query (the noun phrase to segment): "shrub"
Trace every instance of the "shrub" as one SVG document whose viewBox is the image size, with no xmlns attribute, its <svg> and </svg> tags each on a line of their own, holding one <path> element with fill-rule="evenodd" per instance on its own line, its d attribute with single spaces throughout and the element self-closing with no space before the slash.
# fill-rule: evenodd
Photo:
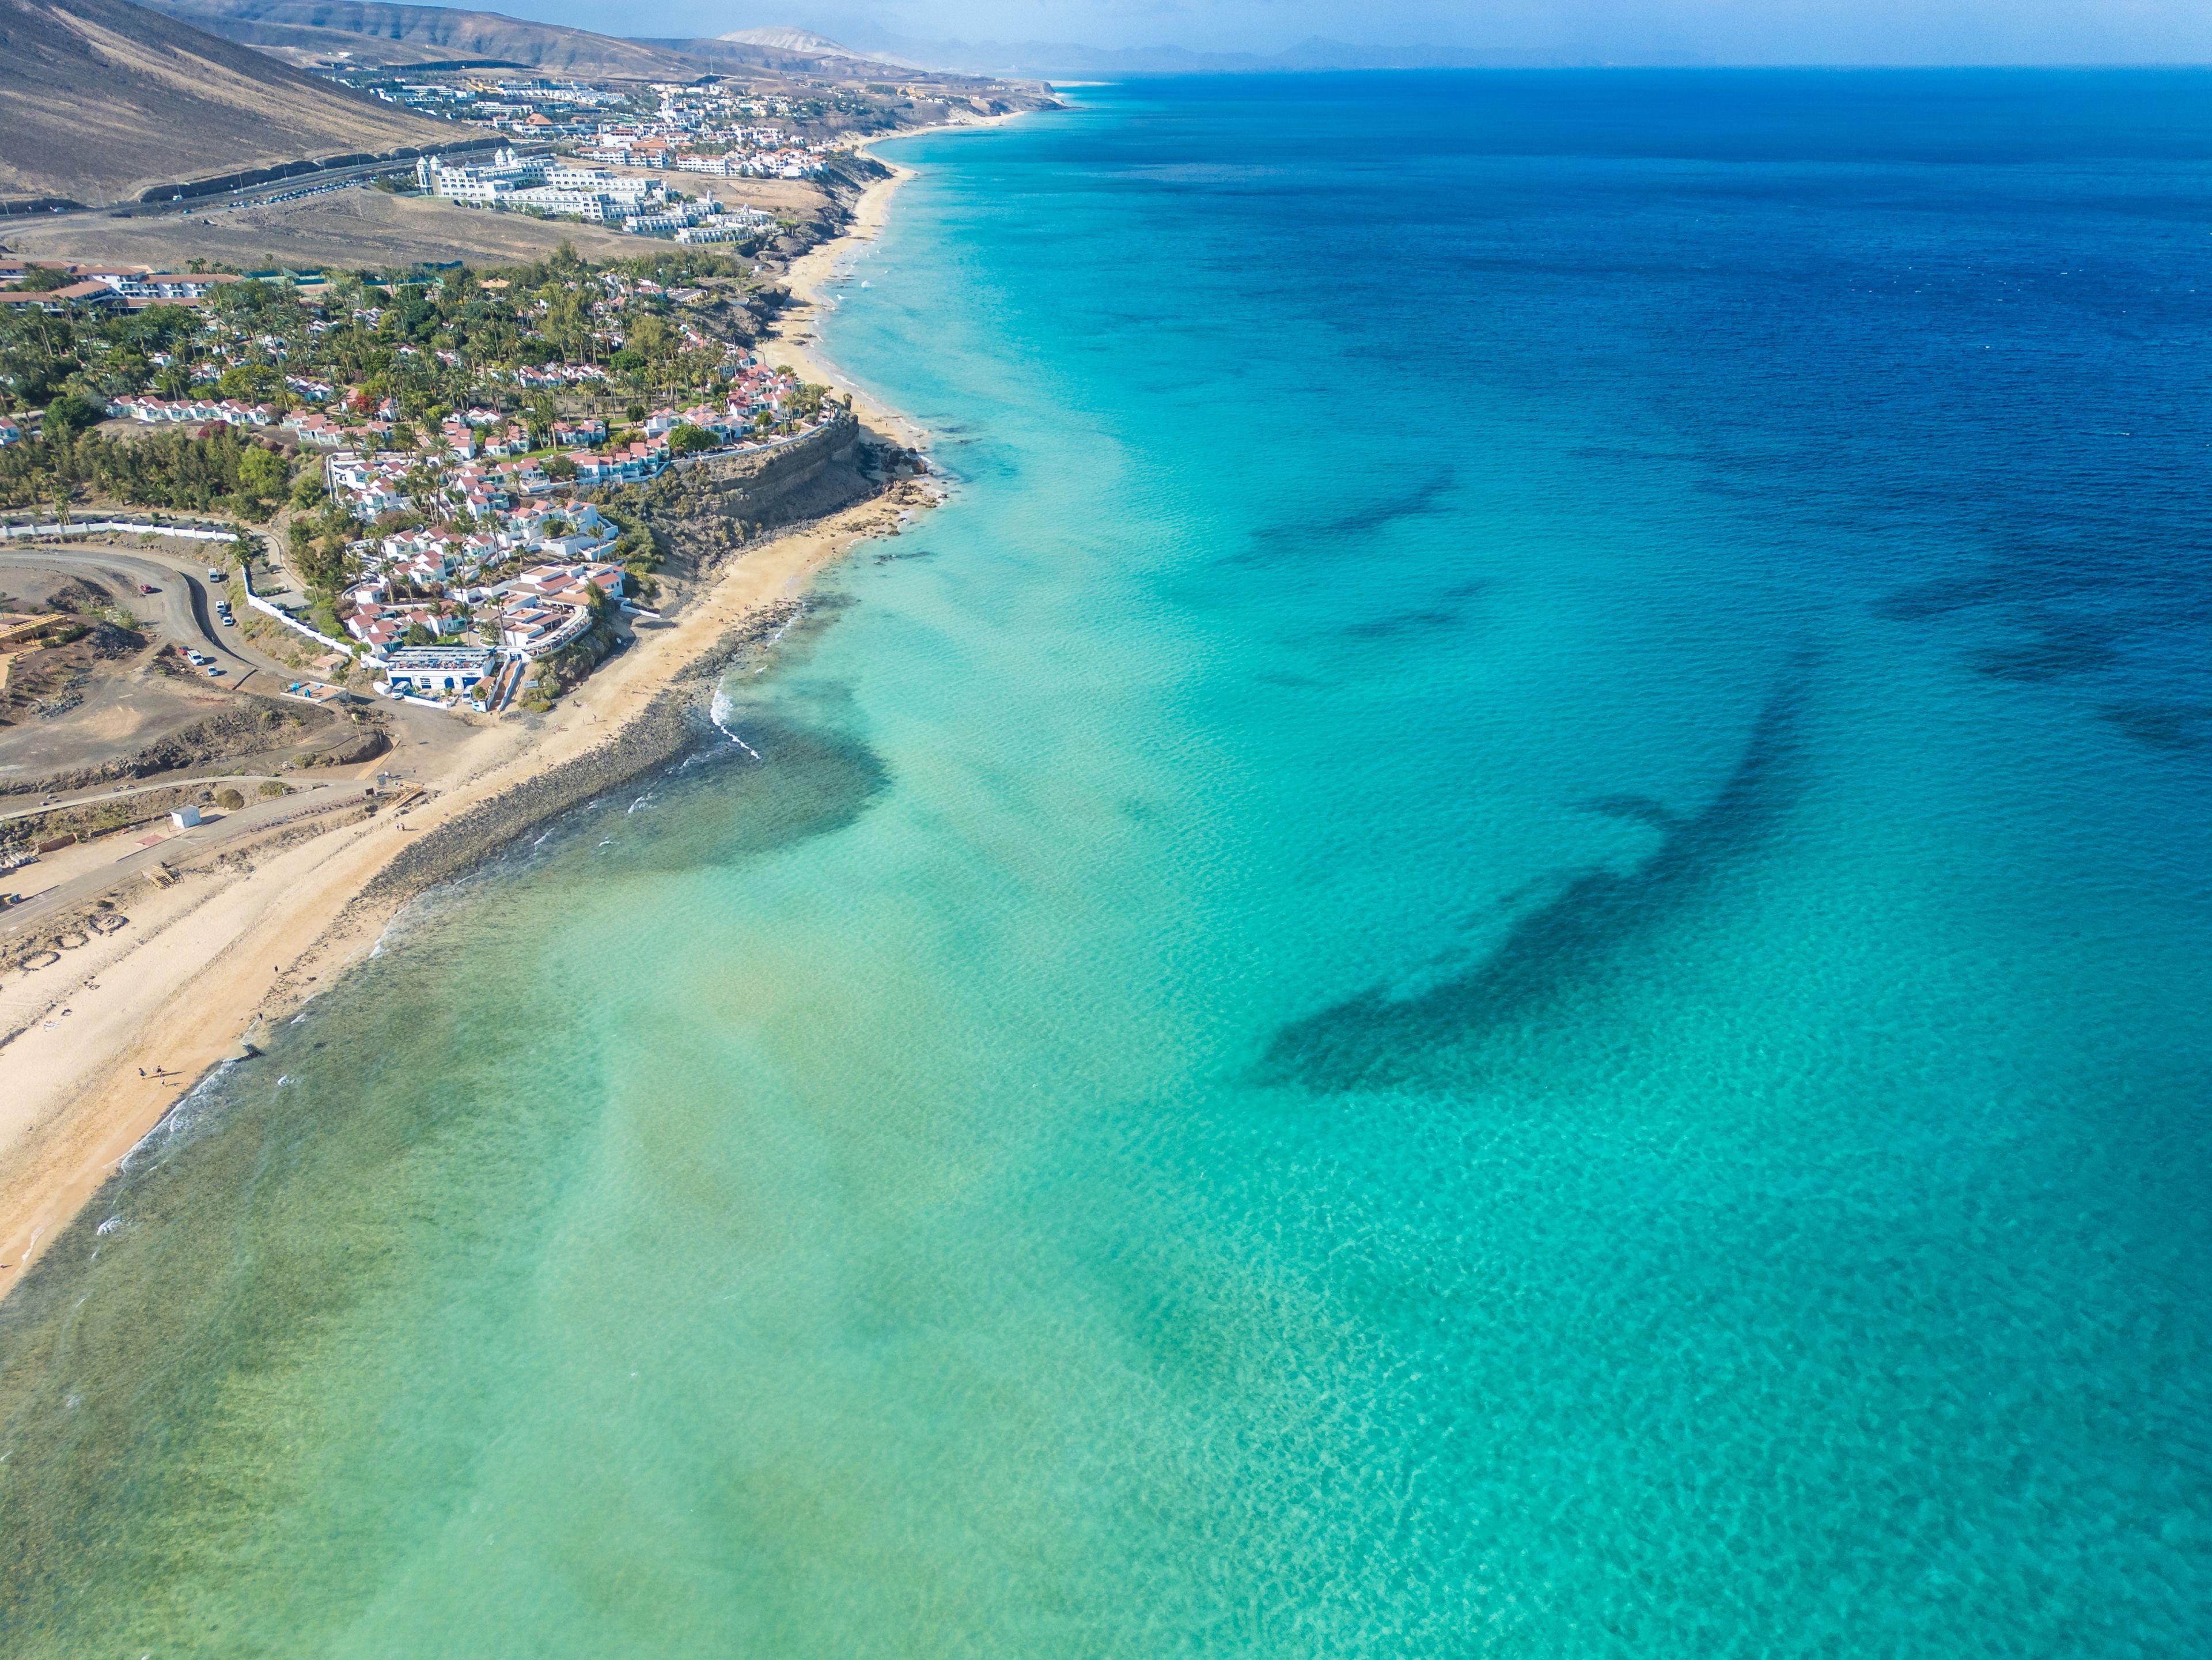
<svg viewBox="0 0 2212 1660">
<path fill-rule="evenodd" d="M 265 780 L 258 786 L 258 794 L 265 798 L 278 797 L 288 794 L 288 787 L 280 781 L 274 780 Z"/>
<path fill-rule="evenodd" d="M 245 804 L 244 796 L 234 787 L 225 787 L 217 793 L 215 800 L 216 806 L 228 812 L 233 812 L 241 809 Z"/>
</svg>

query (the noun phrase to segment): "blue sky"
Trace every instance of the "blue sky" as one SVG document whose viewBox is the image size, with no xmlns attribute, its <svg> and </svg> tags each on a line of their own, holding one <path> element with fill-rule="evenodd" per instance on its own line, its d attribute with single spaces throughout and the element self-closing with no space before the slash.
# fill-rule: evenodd
<svg viewBox="0 0 2212 1660">
<path fill-rule="evenodd" d="M 1181 46 L 1198 50 L 1273 52 L 1313 34 L 1358 43 L 1580 51 L 1601 57 L 1683 53 L 1718 62 L 1754 64 L 2212 63 L 2212 0 L 668 0 L 627 9 L 614 25 L 602 0 L 474 0 L 478 7 L 620 33 L 702 36 L 742 28 L 795 24 L 863 45 L 884 38 L 1069 41 L 1099 46 Z"/>
</svg>

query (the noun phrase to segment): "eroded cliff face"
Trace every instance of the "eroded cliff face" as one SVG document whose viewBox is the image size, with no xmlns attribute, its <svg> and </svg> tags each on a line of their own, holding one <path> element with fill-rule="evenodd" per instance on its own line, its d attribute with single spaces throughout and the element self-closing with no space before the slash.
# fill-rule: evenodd
<svg viewBox="0 0 2212 1660">
<path fill-rule="evenodd" d="M 889 482 L 878 464 L 884 443 L 870 437 L 849 411 L 792 443 L 765 452 L 711 458 L 681 471 L 668 472 L 642 491 L 641 506 L 665 559 L 659 575 L 682 583 L 704 580 L 731 554 L 768 531 L 835 512 L 882 492 Z"/>
</svg>

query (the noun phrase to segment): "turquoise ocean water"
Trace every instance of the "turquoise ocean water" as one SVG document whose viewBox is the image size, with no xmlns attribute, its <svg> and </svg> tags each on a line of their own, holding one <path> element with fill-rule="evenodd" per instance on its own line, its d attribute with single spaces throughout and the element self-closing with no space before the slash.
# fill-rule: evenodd
<svg viewBox="0 0 2212 1660">
<path fill-rule="evenodd" d="M 841 569 L 768 672 L 732 679 L 720 714 L 763 758 L 720 740 L 424 903 L 258 1061 L 209 1083 L 0 1311 L 0 1648 L 11 1656 L 2169 1656 L 2203 1651 L 2212 1594 L 2212 584 L 2210 76 L 1650 74 L 1258 78 L 1085 89 L 1072 112 L 899 148 L 920 169 L 825 325 L 832 356 L 934 433 L 952 502 Z"/>
</svg>

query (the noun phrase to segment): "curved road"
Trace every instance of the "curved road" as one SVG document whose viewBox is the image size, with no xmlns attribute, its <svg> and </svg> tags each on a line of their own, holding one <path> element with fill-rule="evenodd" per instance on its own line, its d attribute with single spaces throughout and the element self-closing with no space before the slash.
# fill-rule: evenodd
<svg viewBox="0 0 2212 1660">
<path fill-rule="evenodd" d="M 300 672 L 259 654 L 243 638 L 243 626 L 221 628 L 205 580 L 208 559 L 82 541 L 70 544 L 9 544 L 0 549 L 0 569 L 88 575 L 113 588 L 136 614 L 159 613 L 147 618 L 160 634 L 215 657 L 226 673 L 211 683 L 233 690 L 245 688 L 258 673 L 270 684 L 253 689 L 260 696 L 275 696 L 301 678 Z M 446 714 L 394 702 L 382 704 L 395 747 L 450 741 L 458 730 Z M 151 597 L 138 592 L 143 584 L 161 591 Z"/>
<path fill-rule="evenodd" d="M 116 593 L 117 602 L 148 621 L 155 631 L 180 645 L 205 652 L 227 671 L 220 683 L 235 690 L 258 672 L 287 685 L 298 675 L 260 656 L 238 637 L 239 630 L 221 628 L 204 577 L 207 563 L 191 566 L 179 558 L 143 549 L 125 550 L 94 544 L 68 544 L 12 545 L 0 552 L 0 569 L 89 575 Z M 140 592 L 142 586 L 152 586 L 160 592 L 149 596 Z"/>
</svg>

